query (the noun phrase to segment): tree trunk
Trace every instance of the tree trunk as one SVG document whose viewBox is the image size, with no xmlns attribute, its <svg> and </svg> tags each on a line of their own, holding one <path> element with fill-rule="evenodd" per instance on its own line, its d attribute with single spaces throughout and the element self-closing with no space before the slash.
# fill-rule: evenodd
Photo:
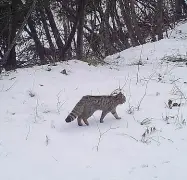
<svg viewBox="0 0 187 180">
<path fill-rule="evenodd" d="M 65 61 L 65 57 L 66 53 L 71 46 L 71 43 L 75 35 L 75 34 L 77 27 L 80 17 L 81 12 L 83 7 L 82 5 L 82 1 L 85 1 L 83 0 L 79 0 L 78 3 L 78 5 L 76 15 L 76 19 L 72 28 L 69 36 L 68 39 L 65 44 L 63 49 L 62 56 L 62 57 Z"/>
<path fill-rule="evenodd" d="M 41 43 L 39 38 L 38 37 L 35 27 L 34 21 L 30 18 L 28 20 L 28 25 L 30 30 L 30 34 L 28 30 L 27 31 L 29 34 L 33 39 L 35 43 L 37 53 L 40 59 L 41 63 L 42 64 L 46 64 L 47 62 L 46 63 L 44 48 Z"/>
<path fill-rule="evenodd" d="M 179 20 L 181 18 L 182 14 L 182 0 L 175 0 L 175 13 L 176 11 L 175 16 L 176 20 Z"/>
<path fill-rule="evenodd" d="M 162 9 L 163 5 L 163 0 L 158 0 L 157 5 L 157 12 L 158 10 L 157 16 L 158 14 L 157 23 L 157 28 L 158 40 L 164 39 L 163 38 L 163 29 L 162 31 L 163 27 L 162 28 L 163 24 L 163 7 Z"/>
<path fill-rule="evenodd" d="M 135 11 L 134 0 L 128 0 L 131 5 L 131 13 L 132 11 L 131 16 L 134 27 L 135 33 L 137 37 L 140 44 L 144 44 L 145 42 L 142 36 L 140 28 L 138 27 L 137 16 Z"/>
<path fill-rule="evenodd" d="M 128 38 L 127 33 L 124 33 L 122 29 L 123 25 L 124 26 L 120 20 L 120 18 L 118 14 L 118 12 L 115 6 L 115 20 L 116 20 L 119 31 L 118 30 L 119 33 L 118 34 L 120 39 L 125 47 L 125 49 L 130 47 L 129 40 L 128 42 L 129 38 L 129 36 Z"/>
<path fill-rule="evenodd" d="M 184 0 L 180 0 L 182 1 L 181 4 L 183 5 L 183 9 L 186 14 L 187 12 L 187 2 Z"/>
<path fill-rule="evenodd" d="M 10 5 L 10 9 L 9 26 L 9 32 L 7 46 L 8 44 L 8 49 L 10 48 L 13 41 L 16 35 L 16 27 L 17 23 L 16 16 L 16 9 L 19 2 L 15 1 L 17 0 L 12 0 L 12 4 Z M 6 71 L 12 70 L 17 68 L 16 56 L 15 45 L 14 45 L 11 50 L 6 62 L 4 66 Z"/>
<path fill-rule="evenodd" d="M 115 52 L 112 46 L 111 40 L 110 37 L 110 31 L 111 27 L 109 23 L 110 6 L 110 0 L 106 0 L 106 9 L 104 13 L 104 30 L 103 28 L 104 41 L 103 39 L 104 43 L 105 55 L 104 55 L 105 57 L 109 55 L 114 53 Z"/>
<path fill-rule="evenodd" d="M 79 20 L 77 28 L 77 45 L 76 49 L 77 59 L 80 60 L 82 59 L 83 55 L 83 35 L 84 19 L 84 13 L 86 4 L 86 0 L 82 0 L 80 3 L 82 4 L 80 4 L 81 8 L 80 13 Z"/>
<path fill-rule="evenodd" d="M 53 15 L 50 8 L 49 0 L 43 0 L 44 4 L 45 11 L 47 15 L 52 31 L 57 45 L 59 50 L 60 59 L 64 58 L 63 57 L 63 46 L 64 46 L 60 36 L 60 34 L 55 22 Z"/>
<path fill-rule="evenodd" d="M 130 16 L 130 14 L 128 2 L 126 2 L 126 0 L 125 1 L 125 2 L 124 4 L 122 0 L 119 0 L 119 3 L 122 15 L 128 31 L 130 39 L 131 39 L 132 45 L 132 46 L 136 46 L 140 44 L 139 43 L 134 32 L 131 21 Z"/>
<path fill-rule="evenodd" d="M 63 21 L 64 33 L 64 39 L 66 43 L 68 39 L 68 34 L 69 36 L 70 32 L 71 27 L 70 29 L 71 24 L 70 26 L 71 22 L 64 16 L 62 17 Z M 66 53 L 67 57 L 67 59 L 70 59 L 72 56 L 72 52 L 70 48 L 69 48 Z"/>
<path fill-rule="evenodd" d="M 22 22 L 21 26 L 18 31 L 16 35 L 16 19 L 13 19 L 13 21 L 11 37 L 15 37 L 14 38 L 11 43 L 10 47 L 7 48 L 9 49 L 5 52 L 1 62 L 0 63 L 1 64 L 5 66 L 6 66 L 6 64 L 8 65 L 7 69 L 14 69 L 16 66 L 16 58 L 13 58 L 15 55 L 16 57 L 15 52 L 15 47 L 17 39 L 19 38 L 23 30 L 25 25 L 26 25 L 27 21 L 30 16 L 32 12 L 35 7 L 36 1 L 38 0 L 33 0 L 32 4 L 25 18 L 24 19 L 23 24 Z M 11 12 L 16 12 L 16 8 L 17 2 L 18 1 L 14 0 L 12 4 L 12 8 L 15 9 Z M 12 50 L 12 55 L 9 57 L 11 57 L 9 61 L 8 58 L 10 54 Z M 13 17 L 16 18 L 16 16 L 14 13 Z M 16 4 L 13 4 L 14 2 Z"/>
<path fill-rule="evenodd" d="M 50 48 L 52 52 L 53 59 L 55 62 L 56 58 L 56 50 L 51 38 L 51 37 L 47 23 L 45 14 L 43 10 L 44 6 L 43 7 L 43 2 L 41 1 L 39 10 L 41 18 L 42 23 L 45 31 L 46 37 L 48 41 Z"/>
</svg>

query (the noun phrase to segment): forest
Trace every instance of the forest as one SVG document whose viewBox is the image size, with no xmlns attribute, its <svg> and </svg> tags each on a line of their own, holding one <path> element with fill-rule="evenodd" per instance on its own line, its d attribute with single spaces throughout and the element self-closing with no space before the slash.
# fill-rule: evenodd
<svg viewBox="0 0 187 180">
<path fill-rule="evenodd" d="M 70 0 L 0 0 L 0 67 L 8 71 L 23 67 L 31 67 L 34 65 L 42 65 L 50 63 L 54 65 L 56 62 L 76 59 L 88 62 L 102 62 L 106 56 L 119 52 L 128 48 L 133 47 L 150 42 L 154 42 L 163 39 L 164 36 L 169 36 L 168 31 L 173 28 L 180 21 L 186 18 L 187 12 L 187 3 L 183 0 Z"/>
</svg>

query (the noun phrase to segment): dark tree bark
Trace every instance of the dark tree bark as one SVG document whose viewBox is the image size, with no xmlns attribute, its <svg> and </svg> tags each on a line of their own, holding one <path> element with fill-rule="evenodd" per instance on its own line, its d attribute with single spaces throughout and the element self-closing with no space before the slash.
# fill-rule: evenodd
<svg viewBox="0 0 187 180">
<path fill-rule="evenodd" d="M 157 11 L 158 9 L 157 13 L 158 11 L 157 16 L 157 28 L 158 40 L 164 39 L 163 38 L 163 0 L 158 0 L 157 3 Z"/>
<path fill-rule="evenodd" d="M 125 23 L 128 30 L 129 36 L 131 40 L 132 44 L 132 46 L 136 46 L 140 44 L 139 43 L 134 32 L 131 21 L 130 16 L 130 11 L 128 2 L 125 0 L 124 2 L 121 0 L 119 0 L 119 3 L 122 15 Z"/>
<path fill-rule="evenodd" d="M 57 27 L 52 13 L 50 7 L 49 0 L 44 0 L 43 3 L 44 1 L 44 5 L 45 11 L 47 15 L 52 31 L 57 45 L 59 50 L 60 59 L 64 58 L 63 57 L 63 46 L 64 46 L 62 41 L 61 38 L 59 31 Z"/>
<path fill-rule="evenodd" d="M 65 2 L 64 4 L 61 0 L 57 0 L 61 5 L 61 6 L 64 11 L 66 15 L 69 20 L 70 21 L 75 23 L 76 21 L 76 14 L 75 16 L 76 13 L 73 9 L 69 8 L 66 4 L 65 6 Z M 90 32 L 91 33 L 93 33 L 92 29 L 91 29 L 86 25 L 84 23 L 84 28 Z"/>
<path fill-rule="evenodd" d="M 15 1 L 17 0 L 12 0 L 10 7 L 10 12 L 9 23 L 9 27 L 8 42 L 8 46 L 7 50 L 11 47 L 11 43 L 12 43 L 16 35 L 17 20 L 16 15 L 16 9 L 18 4 L 20 3 L 19 0 Z M 16 69 L 17 66 L 16 57 L 15 45 L 14 45 L 11 50 L 6 62 L 4 66 L 6 71 L 7 71 L 11 70 Z"/>
<path fill-rule="evenodd" d="M 71 24 L 70 26 L 71 23 L 68 18 L 67 18 L 64 16 L 62 17 L 63 21 L 64 35 L 64 41 L 67 42 L 68 38 L 69 33 L 70 35 L 71 27 L 70 29 Z M 73 49 L 69 48 L 66 53 L 66 55 L 67 59 L 72 57 L 72 50 Z"/>
<path fill-rule="evenodd" d="M 50 48 L 52 52 L 53 61 L 54 60 L 56 60 L 56 50 L 51 38 L 51 37 L 48 26 L 46 19 L 47 21 L 43 8 L 44 8 L 43 3 L 43 1 L 41 0 L 40 1 L 39 6 L 40 4 L 39 10 L 41 18 L 42 23 L 45 31 L 46 37 L 48 41 Z"/>
<path fill-rule="evenodd" d="M 83 35 L 84 19 L 85 19 L 84 16 L 85 9 L 86 3 L 87 0 L 81 0 L 80 5 L 81 7 L 80 14 L 78 22 L 77 31 L 77 45 L 76 49 L 77 59 L 80 60 L 83 58 Z"/>
<path fill-rule="evenodd" d="M 145 42 L 145 41 L 142 36 L 142 33 L 138 25 L 136 12 L 135 11 L 134 1 L 132 0 L 128 0 L 131 6 L 131 14 L 132 22 L 134 27 L 135 33 L 137 37 L 140 44 L 144 44 Z"/>
<path fill-rule="evenodd" d="M 82 9 L 84 6 L 82 6 L 82 1 L 85 1 L 83 0 L 79 0 L 78 3 L 78 5 L 76 15 L 76 19 L 74 24 L 72 28 L 69 36 L 68 39 L 65 44 L 62 52 L 62 57 L 64 61 L 66 57 L 65 58 L 66 53 L 71 46 L 72 41 L 74 38 L 76 31 L 77 27 L 80 17 L 80 16 Z"/>
<path fill-rule="evenodd" d="M 17 9 L 17 4 L 21 3 L 20 2 L 19 0 L 12 0 L 12 10 L 11 12 L 13 13 L 12 18 L 12 24 L 11 28 L 12 28 L 10 36 L 10 38 L 9 38 L 11 43 L 10 45 L 4 54 L 4 55 L 0 63 L 0 64 L 4 66 L 6 70 L 8 70 L 15 69 L 17 65 L 16 62 L 16 55 L 15 48 L 17 39 L 19 38 L 23 30 L 25 25 L 26 25 L 27 21 L 31 14 L 34 8 L 35 8 L 36 0 L 33 0 L 32 4 L 24 19 L 25 20 L 21 20 L 21 26 L 16 35 L 16 31 L 17 27 L 19 27 L 17 20 L 18 16 L 19 17 L 18 13 L 17 15 L 15 14 Z M 7 40 L 8 39 L 4 40 L 7 41 Z M 22 19 L 21 17 L 20 19 Z"/>
<path fill-rule="evenodd" d="M 181 18 L 182 14 L 182 0 L 175 0 L 175 13 L 176 11 L 175 16 L 176 20 L 179 20 Z"/>
<path fill-rule="evenodd" d="M 117 11 L 116 6 L 114 10 L 115 14 L 115 19 L 117 24 L 118 30 L 119 28 L 118 32 L 121 42 L 122 40 L 123 46 L 121 47 L 126 46 L 123 48 L 129 48 L 130 47 L 129 40 L 128 42 L 129 37 L 127 35 L 127 31 L 125 34 L 124 31 L 123 32 L 122 28 L 124 25 L 123 24 L 120 20 L 120 18 Z"/>
<path fill-rule="evenodd" d="M 89 56 L 95 56 L 100 59 L 106 56 L 133 46 L 146 43 L 147 39 L 149 42 L 150 36 L 154 42 L 163 38 L 163 32 L 173 25 L 175 25 L 176 20 L 178 22 L 187 15 L 187 4 L 186 0 L 156 0 L 104 0 L 79 0 L 73 1 L 61 0 L 27 0 L 25 5 L 22 4 L 21 0 L 0 0 L 0 57 L 0 65 L 6 65 L 6 69 L 12 69 L 16 68 L 16 56 L 15 47 L 17 46 L 16 41 L 20 45 L 26 45 L 25 48 L 27 52 L 18 52 L 19 58 L 28 58 L 27 63 L 31 59 L 28 53 L 33 52 L 33 48 L 27 49 L 27 41 L 31 36 L 35 42 L 34 49 L 36 49 L 36 56 L 39 56 L 41 60 L 41 64 L 45 64 L 48 59 L 50 60 L 57 55 L 62 60 L 70 59 L 76 55 L 78 60 L 83 58 L 84 53 Z M 24 35 L 20 36 L 26 23 L 30 26 L 24 29 L 30 34 L 30 37 Z M 38 4 L 36 11 L 32 15 L 32 19 L 31 17 L 27 23 L 28 18 L 35 7 L 36 1 Z M 62 26 L 57 28 L 56 19 L 61 22 Z M 42 40 L 48 44 L 50 48 L 44 46 Z M 12 3 L 9 15 L 8 9 L 10 5 L 9 2 L 13 2 Z M 27 12 L 29 8 L 32 11 Z"/>
<path fill-rule="evenodd" d="M 185 13 L 187 13 L 187 2 L 185 0 L 181 0 L 182 2 L 181 3 L 183 7 Z"/>
<path fill-rule="evenodd" d="M 0 57 L 3 58 L 3 54 L 1 50 L 0 51 Z"/>
<path fill-rule="evenodd" d="M 106 0 L 106 9 L 103 16 L 104 16 L 103 21 L 104 21 L 103 24 L 103 38 L 105 54 L 104 55 L 105 57 L 114 53 L 115 52 L 112 46 L 110 35 L 110 33 L 111 27 L 109 23 L 110 7 L 110 0 Z"/>
<path fill-rule="evenodd" d="M 28 20 L 28 24 L 30 31 L 30 33 L 25 27 L 25 29 L 28 33 L 33 39 L 35 43 L 37 53 L 40 59 L 41 63 L 42 64 L 46 64 L 47 62 L 45 58 L 44 49 L 44 48 L 41 43 L 39 38 L 38 37 L 37 32 L 35 28 L 35 24 L 33 20 L 30 18 Z"/>
</svg>

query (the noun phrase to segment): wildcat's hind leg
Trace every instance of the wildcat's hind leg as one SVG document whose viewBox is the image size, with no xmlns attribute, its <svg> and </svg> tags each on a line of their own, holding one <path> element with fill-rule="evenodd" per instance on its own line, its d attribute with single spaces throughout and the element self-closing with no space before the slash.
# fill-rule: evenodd
<svg viewBox="0 0 187 180">
<path fill-rule="evenodd" d="M 82 114 L 82 118 L 84 122 L 87 126 L 89 126 L 88 119 L 89 118 L 93 115 L 94 111 L 94 109 L 90 107 L 88 108 L 87 106 L 84 110 L 84 112 Z"/>
<path fill-rule="evenodd" d="M 87 120 L 88 119 L 83 118 L 83 122 L 88 126 L 89 126 L 89 124 Z"/>
<path fill-rule="evenodd" d="M 83 126 L 82 121 L 81 123 L 82 118 L 80 116 L 77 118 L 78 126 Z"/>
</svg>

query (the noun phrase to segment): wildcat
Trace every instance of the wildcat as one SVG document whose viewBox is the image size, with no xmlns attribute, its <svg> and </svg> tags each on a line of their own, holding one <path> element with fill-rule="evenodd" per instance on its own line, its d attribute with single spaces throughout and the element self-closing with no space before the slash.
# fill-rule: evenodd
<svg viewBox="0 0 187 180">
<path fill-rule="evenodd" d="M 83 125 L 81 121 L 82 119 L 87 126 L 89 125 L 88 120 L 88 118 L 92 116 L 96 110 L 102 110 L 102 113 L 100 119 L 100 123 L 101 123 L 105 122 L 103 120 L 108 113 L 111 112 L 116 119 L 121 119 L 118 115 L 116 111 L 116 108 L 117 106 L 126 102 L 126 98 L 120 91 L 118 94 L 114 95 L 109 95 L 95 96 L 89 95 L 83 96 L 80 100 L 75 106 L 71 112 L 67 117 L 65 120 L 68 123 L 76 119 L 77 118 L 78 125 L 81 126 Z"/>
</svg>

